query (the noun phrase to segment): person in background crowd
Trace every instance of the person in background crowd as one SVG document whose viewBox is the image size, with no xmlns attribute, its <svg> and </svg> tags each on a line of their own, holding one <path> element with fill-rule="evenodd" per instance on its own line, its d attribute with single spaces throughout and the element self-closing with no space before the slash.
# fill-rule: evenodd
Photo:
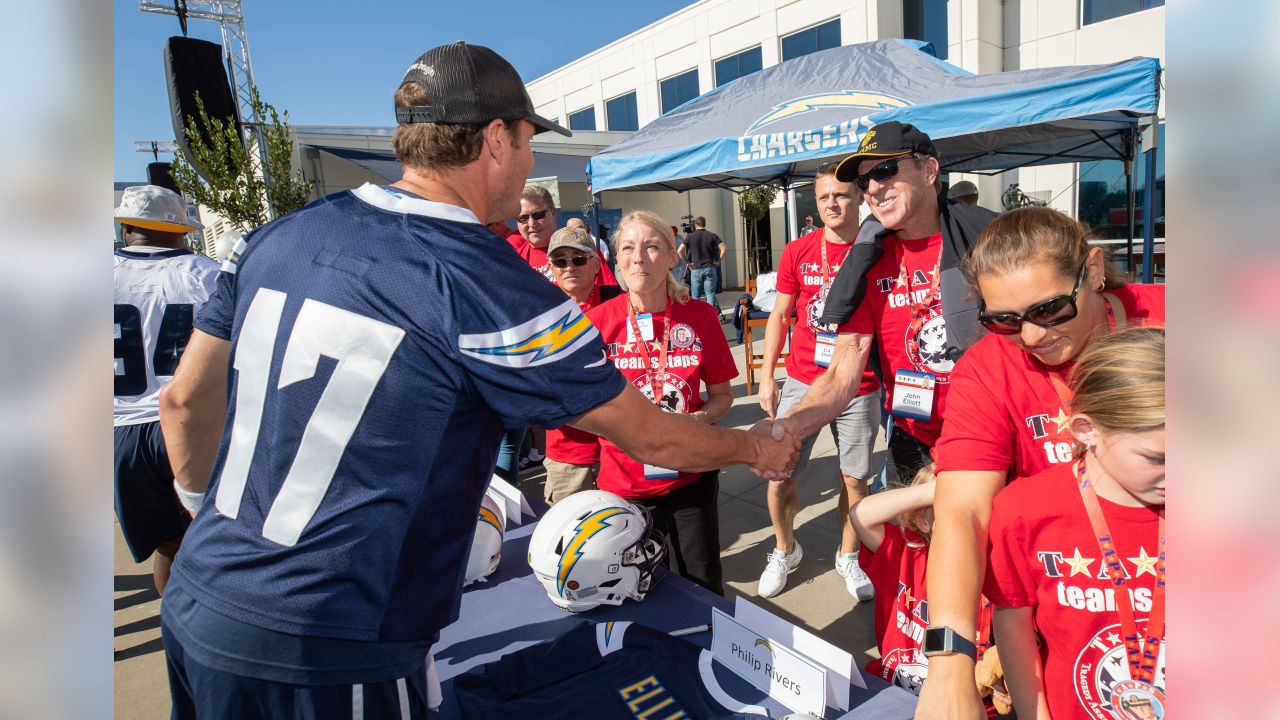
<svg viewBox="0 0 1280 720">
<path fill-rule="evenodd" d="M 830 368 L 816 379 L 802 401 L 777 423 L 806 438 L 845 409 L 861 385 L 873 341 L 878 350 L 887 407 L 894 417 L 887 444 L 895 473 L 891 485 L 909 482 L 931 459 L 930 450 L 941 432 L 952 366 L 977 333 L 975 312 L 958 265 L 966 250 L 995 214 L 984 209 L 945 201 L 939 197 L 937 152 L 929 137 L 910 125 L 891 121 L 874 126 L 863 137 L 858 151 L 840 161 L 835 179 L 856 184 L 878 223 L 866 222 L 834 282 L 820 322 L 838 324 Z"/>
<path fill-rule="evenodd" d="M 631 457 L 697 472 L 747 461 L 766 479 L 788 472 L 800 444 L 794 437 L 779 443 L 759 434 L 707 427 L 659 412 L 605 360 L 603 342 L 574 302 L 534 274 L 516 255 L 494 250 L 486 222 L 514 215 L 533 160 L 529 140 L 543 130 L 568 131 L 537 115 L 516 69 L 490 49 L 458 42 L 430 50 L 410 64 L 395 94 L 396 129 L 391 141 L 405 177 L 390 186 L 371 185 L 330 195 L 255 230 L 239 244 L 218 276 L 218 289 L 200 314 L 177 373 L 161 395 L 161 420 L 183 503 L 196 512 L 163 599 L 161 617 L 174 717 L 261 720 L 284 718 L 429 717 L 427 658 L 442 629 L 457 619 L 465 565 L 503 426 L 567 423 L 609 437 Z"/>
<path fill-rule="evenodd" d="M 862 195 L 853 184 L 836 180 L 834 165 L 819 169 L 814 186 L 817 205 L 824 218 L 825 228 L 815 230 L 785 246 L 779 266 L 776 295 L 766 328 L 763 366 L 757 400 L 770 418 L 787 416 L 829 366 L 836 337 L 831 327 L 820 323 L 831 285 L 847 256 L 858 231 L 858 209 Z M 838 451 L 840 477 L 838 511 L 842 534 L 834 568 L 844 578 L 847 591 L 857 600 L 871 599 L 876 591 L 858 563 L 858 540 L 848 516 L 850 505 L 868 494 L 867 479 L 872 476 L 871 457 L 880 417 L 879 379 L 869 370 L 864 370 L 855 396 L 830 425 Z M 787 575 L 798 567 L 804 552 L 794 535 L 794 520 L 799 504 L 797 484 L 816 440 L 816 433 L 805 438 L 800 462 L 793 477 L 767 484 L 767 500 L 776 540 L 757 586 L 761 597 L 772 597 L 784 589 Z M 791 350 L 786 359 L 786 382 L 780 395 L 773 375 L 795 306 L 798 321 L 790 334 Z"/>
<path fill-rule="evenodd" d="M 972 182 L 965 180 L 957 183 L 951 186 L 948 192 L 948 198 L 955 201 L 969 205 L 978 205 L 979 193 L 977 186 Z"/>
<path fill-rule="evenodd" d="M 679 416 L 691 426 L 714 424 L 733 404 L 730 382 L 739 373 L 716 315 L 703 303 L 690 303 L 687 291 L 670 276 L 677 258 L 673 235 L 663 219 L 647 211 L 634 211 L 621 220 L 615 236 L 619 270 L 627 288 L 627 293 L 588 312 L 606 344 L 608 356 L 634 387 L 665 412 Z M 648 508 L 657 527 L 672 541 L 672 567 L 682 575 L 716 593 L 723 594 L 718 523 L 718 472 L 680 472 L 657 463 L 638 460 L 610 440 L 602 438 L 598 487 Z M 706 389 L 706 400 L 701 395 L 700 386 Z"/>
<path fill-rule="evenodd" d="M 598 237 L 591 235 L 585 222 L 581 218 L 573 217 L 566 220 L 566 227 L 571 228 L 579 229 L 588 234 L 589 239 L 596 250 L 598 256 L 606 267 L 611 256 L 608 245 L 605 241 Z"/>
<path fill-rule="evenodd" d="M 1072 461 L 1070 427 L 1071 393 L 1065 380 L 1071 365 L 1094 339 L 1129 324 L 1162 324 L 1164 319 L 1164 286 L 1128 284 L 1107 260 L 1101 248 L 1090 245 L 1088 229 L 1060 212 L 1032 206 L 1003 213 L 985 229 L 963 266 L 965 275 L 981 301 L 980 321 L 989 332 L 963 356 L 952 374 L 950 406 L 936 451 L 938 482 L 934 544 L 931 549 L 929 577 L 931 623 L 969 637 L 975 630 L 974 612 L 984 570 L 991 502 L 1009 478 L 1032 475 Z M 920 717 L 966 717 L 979 707 L 972 686 L 973 662 L 964 654 L 931 657 L 930 687 L 921 696 Z"/>
<path fill-rule="evenodd" d="M 555 282 L 547 257 L 546 247 L 556 229 L 556 207 L 551 194 L 546 188 L 536 185 L 528 185 L 523 190 L 520 200 L 520 212 L 516 217 L 518 230 L 524 242 L 516 245 L 517 252 L 527 263 L 550 281 Z"/>
<path fill-rule="evenodd" d="M 684 244 L 684 238 L 679 232 L 678 226 L 672 225 L 670 228 L 673 234 L 677 249 L 677 262 L 676 266 L 673 270 L 673 275 L 678 282 L 688 287 L 689 283 L 690 269 L 688 263 L 684 260 L 680 250 Z"/>
<path fill-rule="evenodd" d="M 678 249 L 679 257 L 687 262 L 690 268 L 690 281 L 693 299 L 702 299 L 711 304 L 719 318 L 720 310 L 716 300 L 716 271 L 724 257 L 726 246 L 719 236 L 706 230 L 706 219 L 702 215 L 694 218 L 695 230 L 687 235 L 684 242 Z"/>
<path fill-rule="evenodd" d="M 544 498 L 548 504 L 552 504 L 576 492 L 593 488 L 599 469 L 599 439 L 594 435 L 567 425 L 558 429 L 547 429 L 546 444 Z M 566 227 L 554 233 L 547 247 L 552 270 L 558 287 L 574 300 L 584 313 L 601 304 L 600 294 L 594 283 L 601 266 L 601 261 L 586 231 L 576 227 Z"/>
<path fill-rule="evenodd" d="M 174 477 L 159 420 L 159 392 L 170 381 L 190 337 L 194 313 L 206 302 L 216 287 L 217 263 L 188 249 L 185 234 L 203 226 L 188 219 L 186 201 L 176 192 L 154 185 L 125 188 L 114 218 L 121 226 L 125 246 L 114 253 L 115 378 L 113 403 L 115 507 L 120 529 L 136 563 L 154 555 L 152 576 L 158 593 L 163 595 L 173 561 L 191 517 L 175 495 Z"/>
<path fill-rule="evenodd" d="M 813 216 L 809 215 L 805 215 L 805 224 L 800 230 L 800 235 L 803 236 L 808 234 L 817 229 L 813 221 Z"/>
<path fill-rule="evenodd" d="M 1111 708 L 1108 717 L 1167 717 L 1165 663 L 1165 337 L 1162 328 L 1142 327 L 1120 330 L 1090 342 L 1071 372 L 1073 395 L 1068 428 L 1075 441 L 1073 462 L 1063 462 L 1014 483 L 995 498 L 990 518 L 990 561 L 985 584 L 986 594 L 996 606 L 994 621 L 1001 659 L 1018 717 L 1090 720 L 1099 716 L 1099 706 Z"/>
</svg>

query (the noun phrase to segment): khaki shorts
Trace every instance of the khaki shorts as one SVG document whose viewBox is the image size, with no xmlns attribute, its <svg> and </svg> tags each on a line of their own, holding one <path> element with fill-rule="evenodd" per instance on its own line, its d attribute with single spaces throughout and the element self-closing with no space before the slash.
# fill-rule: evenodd
<svg viewBox="0 0 1280 720">
<path fill-rule="evenodd" d="M 543 462 L 546 473 L 546 478 L 544 486 L 544 499 L 548 504 L 552 504 L 574 493 L 595 488 L 595 481 L 599 471 L 599 463 L 583 465 L 564 463 L 545 458 Z"/>
<path fill-rule="evenodd" d="M 867 480 L 872 476 L 871 460 L 881 414 L 880 398 L 878 392 L 855 397 L 845 409 L 830 425 L 836 443 L 841 471 L 846 475 L 859 480 Z M 782 389 L 776 417 L 784 417 L 803 399 L 810 386 L 793 378 L 787 378 Z M 802 443 L 801 457 L 795 467 L 794 474 L 798 475 L 806 467 L 818 433 L 813 434 Z"/>
</svg>

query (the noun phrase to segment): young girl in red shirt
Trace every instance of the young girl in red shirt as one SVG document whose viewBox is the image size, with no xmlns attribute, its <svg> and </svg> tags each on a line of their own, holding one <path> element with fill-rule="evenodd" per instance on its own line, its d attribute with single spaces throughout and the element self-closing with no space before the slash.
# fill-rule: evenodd
<svg viewBox="0 0 1280 720">
<path fill-rule="evenodd" d="M 934 466 L 930 464 L 921 469 L 909 486 L 881 491 L 857 502 L 850 510 L 850 519 L 864 551 L 859 556 L 859 562 L 875 588 L 874 622 L 879 658 L 866 665 L 866 671 L 914 693 L 918 694 L 928 674 L 928 661 L 923 652 L 923 639 L 929 620 L 925 577 L 933 519 Z M 998 672 L 984 684 L 988 691 L 980 694 L 995 696 L 986 703 L 989 716 L 994 717 L 996 708 L 1007 713 L 1009 702 Z M 991 605 L 983 600 L 979 611 L 980 627 L 976 642 L 978 657 L 982 657 L 990 645 Z"/>
<path fill-rule="evenodd" d="M 1164 330 L 1156 328 L 1132 328 L 1093 340 L 1073 370 L 1070 430 L 1076 441 L 1076 461 L 1053 466 L 1024 482 L 1012 483 L 996 497 L 990 523 L 991 546 L 985 592 L 995 605 L 994 630 L 1018 717 L 1024 720 L 1047 719 L 1125 720 L 1166 717 L 1164 658 L 1165 539 L 1164 417 Z"/>
</svg>

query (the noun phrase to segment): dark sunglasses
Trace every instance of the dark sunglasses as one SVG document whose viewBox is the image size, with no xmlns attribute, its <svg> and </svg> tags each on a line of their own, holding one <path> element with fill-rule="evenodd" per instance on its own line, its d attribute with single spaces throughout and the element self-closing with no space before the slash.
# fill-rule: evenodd
<svg viewBox="0 0 1280 720">
<path fill-rule="evenodd" d="M 561 256 L 550 260 L 551 264 L 558 268 L 563 269 L 568 267 L 571 261 L 575 267 L 585 266 L 591 257 L 583 255 L 574 255 L 569 257 Z"/>
<path fill-rule="evenodd" d="M 866 192 L 869 187 L 870 181 L 874 180 L 878 183 L 883 183 L 896 176 L 899 171 L 899 163 L 905 160 L 913 158 L 915 155 L 905 155 L 884 161 L 872 167 L 867 173 L 856 176 L 853 181 L 861 191 Z"/>
<path fill-rule="evenodd" d="M 1059 295 L 1034 305 L 1022 314 L 1008 312 L 986 313 L 985 308 L 979 315 L 979 322 L 992 333 L 1010 335 L 1019 333 L 1024 321 L 1043 328 L 1050 328 L 1067 322 L 1075 318 L 1078 312 L 1076 301 L 1085 272 L 1087 263 L 1082 263 L 1075 285 L 1070 295 Z"/>
<path fill-rule="evenodd" d="M 528 223 L 531 219 L 540 221 L 544 219 L 550 210 L 543 209 L 529 214 L 518 215 L 516 219 L 518 223 L 523 224 Z"/>
</svg>

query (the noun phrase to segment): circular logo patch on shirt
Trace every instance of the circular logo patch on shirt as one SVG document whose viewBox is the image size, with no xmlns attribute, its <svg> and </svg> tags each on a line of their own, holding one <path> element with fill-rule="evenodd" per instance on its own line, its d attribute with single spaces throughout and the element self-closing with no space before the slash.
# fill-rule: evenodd
<svg viewBox="0 0 1280 720">
<path fill-rule="evenodd" d="M 656 376 L 661 379 L 662 396 L 655 404 L 665 412 L 678 413 L 683 413 L 687 412 L 690 391 L 688 383 L 681 377 L 672 373 L 666 372 Z M 655 373 L 646 373 L 632 381 L 642 394 L 652 402 L 654 401 L 653 392 L 655 381 Z"/>
<path fill-rule="evenodd" d="M 1072 676 L 1078 701 L 1089 716 L 1101 720 L 1163 720 L 1166 714 L 1164 693 L 1165 681 L 1164 647 L 1162 643 L 1153 686 L 1131 679 L 1121 625 L 1117 622 L 1098 631 L 1079 654 L 1074 666 Z M 1138 620 L 1139 632 L 1145 634 L 1146 620 Z"/>
<path fill-rule="evenodd" d="M 678 323 L 671 327 L 670 334 L 670 341 L 672 349 L 688 349 L 693 347 L 696 341 L 696 336 L 694 331 L 691 326 L 685 323 Z"/>
<path fill-rule="evenodd" d="M 811 300 L 807 309 L 807 323 L 809 330 L 815 334 L 827 331 L 827 326 L 819 322 L 820 319 L 825 310 L 825 304 L 828 298 L 830 290 L 830 285 L 825 285 L 820 287 Z"/>
<path fill-rule="evenodd" d="M 905 340 L 908 358 L 916 370 L 928 371 L 938 377 L 939 382 L 947 382 L 947 377 L 954 367 L 955 362 L 947 356 L 947 334 L 945 318 L 941 314 L 939 304 L 926 310 L 925 320 L 914 337 L 911 336 L 912 324 L 908 324 Z"/>
</svg>

